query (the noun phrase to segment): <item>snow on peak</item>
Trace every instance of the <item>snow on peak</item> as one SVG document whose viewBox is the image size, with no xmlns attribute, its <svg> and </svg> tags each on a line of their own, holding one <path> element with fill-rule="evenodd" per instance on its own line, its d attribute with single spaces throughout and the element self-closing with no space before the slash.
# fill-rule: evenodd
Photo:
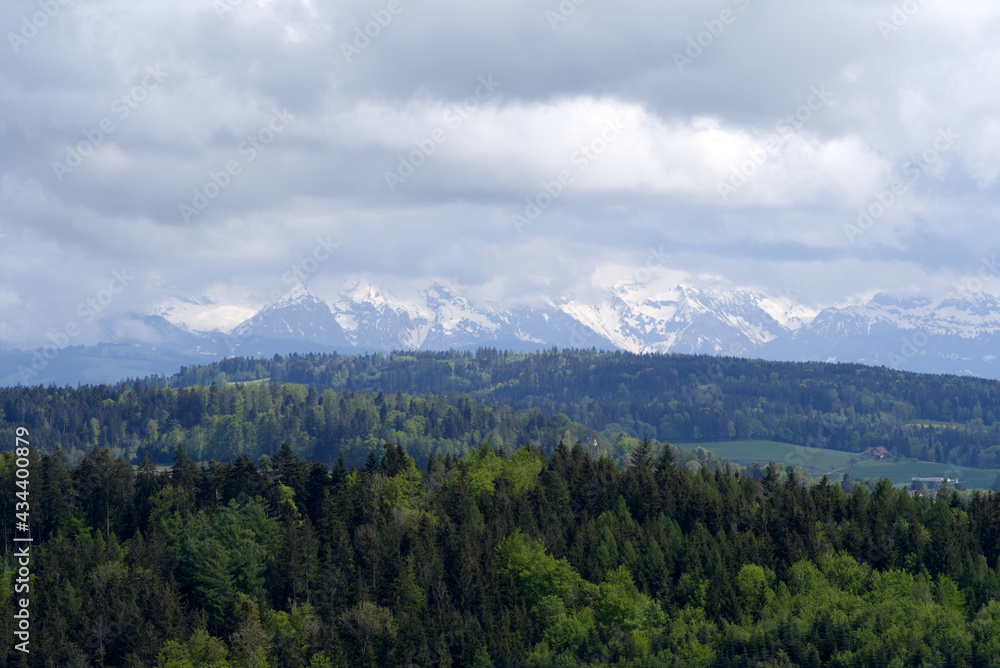
<svg viewBox="0 0 1000 668">
<path fill-rule="evenodd" d="M 293 304 L 314 301 L 320 301 L 303 283 L 297 283 L 294 287 L 279 298 L 274 304 L 275 307 Z"/>
<path fill-rule="evenodd" d="M 386 300 L 381 287 L 365 278 L 358 278 L 349 282 L 347 288 L 341 291 L 340 295 L 342 300 L 346 299 L 352 302 L 359 303 L 384 303 Z"/>
<path fill-rule="evenodd" d="M 793 331 L 813 321 L 820 310 L 808 307 L 797 303 L 786 297 L 764 297 L 759 300 L 759 306 L 784 328 Z"/>
<path fill-rule="evenodd" d="M 231 304 L 219 304 L 207 297 L 183 296 L 181 297 L 172 297 L 158 304 L 154 309 L 152 315 L 160 316 L 172 324 L 190 332 L 208 332 L 219 331 L 227 333 L 232 331 L 241 323 L 254 315 L 258 311 L 250 306 Z"/>
</svg>

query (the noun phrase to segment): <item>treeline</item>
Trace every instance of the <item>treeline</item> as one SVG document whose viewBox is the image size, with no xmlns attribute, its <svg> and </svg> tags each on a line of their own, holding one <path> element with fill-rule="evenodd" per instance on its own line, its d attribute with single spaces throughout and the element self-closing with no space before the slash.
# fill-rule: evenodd
<svg viewBox="0 0 1000 668">
<path fill-rule="evenodd" d="M 289 441 L 299 455 L 330 464 L 342 453 L 348 465 L 361 465 L 372 451 L 380 454 L 382 443 L 389 441 L 402 445 L 423 466 L 429 455 L 461 454 L 485 441 L 498 448 L 532 443 L 551 452 L 559 441 L 585 440 L 594 451 L 608 452 L 621 460 L 636 440 L 616 438 L 612 443 L 593 430 L 572 422 L 564 415 L 545 416 L 538 408 L 519 411 L 500 405 L 487 406 L 465 395 L 452 394 L 417 397 L 399 392 L 393 394 L 325 390 L 273 381 L 265 383 L 212 384 L 178 389 L 142 382 L 72 388 L 38 387 L 0 388 L 0 439 L 13 444 L 16 425 L 29 425 L 35 441 L 50 450 L 59 446 L 73 467 L 94 447 L 107 448 L 136 464 L 145 455 L 157 463 L 170 463 L 178 446 L 183 445 L 194 461 L 230 461 L 244 455 L 254 461 L 264 455 L 273 455 L 283 441 Z"/>
<path fill-rule="evenodd" d="M 858 452 L 881 445 L 904 457 L 983 468 L 1000 467 L 1000 382 L 975 378 L 911 373 L 854 364 L 800 363 L 684 355 L 637 355 L 629 353 L 569 350 L 524 354 L 482 349 L 476 352 L 420 352 L 362 356 L 298 355 L 268 359 L 235 358 L 204 366 L 186 368 L 167 382 L 173 386 L 206 385 L 212 382 L 264 379 L 298 383 L 326 389 L 423 395 L 429 392 L 466 394 L 482 402 L 524 410 L 536 408 L 549 417 L 560 413 L 611 438 L 620 431 L 634 437 L 679 442 L 762 439 Z M 937 421 L 955 424 L 927 426 L 914 421 Z"/>
<path fill-rule="evenodd" d="M 123 459 L 96 447 L 72 470 L 61 453 L 32 455 L 31 654 L 0 644 L 0 657 L 7 666 L 129 666 L 133 668 L 398 666 L 979 666 L 1000 665 L 1000 494 L 969 495 L 965 501 L 946 489 L 932 502 L 893 488 L 888 482 L 846 490 L 824 479 L 809 488 L 773 465 L 741 475 L 724 469 L 689 471 L 674 462 L 671 450 L 643 442 L 633 451 L 629 468 L 560 444 L 551 456 L 531 447 L 505 453 L 486 444 L 462 457 L 429 457 L 425 468 L 392 443 L 357 468 L 304 461 L 285 443 L 272 458 L 197 465 L 179 448 L 172 469 L 160 474 L 148 459 L 136 471 Z M 7 538 L 0 589 L 0 635 L 13 638 L 13 548 Z M 0 456 L 0 495 L 14 499 L 13 458 Z M 2 503 L 4 537 L 10 537 L 13 518 Z"/>
</svg>

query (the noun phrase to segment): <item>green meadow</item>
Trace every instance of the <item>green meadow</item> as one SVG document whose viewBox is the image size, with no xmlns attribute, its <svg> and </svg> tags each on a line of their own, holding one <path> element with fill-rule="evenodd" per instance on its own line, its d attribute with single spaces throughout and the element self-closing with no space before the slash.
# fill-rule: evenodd
<svg viewBox="0 0 1000 668">
<path fill-rule="evenodd" d="M 968 489 L 990 489 L 1000 469 L 978 469 L 947 464 L 892 458 L 885 461 L 877 461 L 863 456 L 859 453 L 817 448 L 763 440 L 745 440 L 739 441 L 673 444 L 683 450 L 690 451 L 699 447 L 712 452 L 717 456 L 737 464 L 746 465 L 757 463 L 765 464 L 770 461 L 803 468 L 815 479 L 825 474 L 838 481 L 845 472 L 854 480 L 888 477 L 895 486 L 910 484 L 914 476 L 926 477 L 943 476 L 959 479 L 961 485 Z"/>
</svg>

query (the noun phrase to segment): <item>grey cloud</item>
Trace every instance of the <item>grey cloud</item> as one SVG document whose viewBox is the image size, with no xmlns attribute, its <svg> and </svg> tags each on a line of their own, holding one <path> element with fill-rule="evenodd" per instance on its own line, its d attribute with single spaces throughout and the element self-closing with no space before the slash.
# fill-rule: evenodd
<svg viewBox="0 0 1000 668">
<path fill-rule="evenodd" d="M 416 284 L 435 276 L 452 277 L 487 297 L 542 301 L 585 292 L 597 268 L 612 263 L 642 265 L 649 247 L 671 249 L 671 268 L 695 280 L 726 280 L 780 292 L 793 283 L 802 302 L 822 306 L 877 287 L 946 289 L 946 277 L 971 272 L 969 252 L 996 246 L 994 166 L 1000 154 L 1000 133 L 989 122 L 997 95 L 990 81 L 998 12 L 985 7 L 945 10 L 928 5 L 886 39 L 877 26 L 893 8 L 859 2 L 820 5 L 785 2 L 584 3 L 565 16 L 557 2 L 458 3 L 386 2 L 237 3 L 220 17 L 209 2 L 69 3 L 15 53 L 9 39 L 39 8 L 23 0 L 0 6 L 0 215 L 0 259 L 0 304 L 15 303 L 0 316 L 0 340 L 43 341 L 47 329 L 61 326 L 113 268 L 132 262 L 142 278 L 115 300 L 114 310 L 144 312 L 173 292 L 197 294 L 214 286 L 257 299 L 286 284 L 280 277 L 324 234 L 335 234 L 344 248 L 310 279 L 329 288 L 348 276 L 365 275 Z M 577 180 L 519 235 L 510 219 L 565 166 L 595 101 L 643 112 L 647 125 Z M 935 171 L 913 181 L 908 198 L 855 242 L 843 234 L 886 170 L 897 175 L 948 126 L 962 136 Z M 714 198 L 716 174 L 728 174 L 734 142 L 760 143 L 824 85 L 833 99 L 810 112 L 783 155 L 770 161 L 731 204 Z M 389 189 L 384 175 L 439 126 L 447 136 L 399 188 Z M 441 114 L 474 94 L 480 78 L 490 76 L 503 83 L 466 122 L 451 128 Z M 250 160 L 245 144 L 285 108 L 295 119 Z M 818 169 L 795 185 L 781 177 L 785 163 Z M 78 165 L 60 175 L 52 165 L 95 143 Z M 694 141 L 685 135 L 706 118 L 719 125 Z M 703 41 L 697 56 L 678 68 L 692 38 Z M 150 66 L 167 74 L 155 87 L 144 86 Z M 107 118 L 114 127 L 90 141 Z M 579 110 L 577 119 L 545 116 Z"/>
</svg>

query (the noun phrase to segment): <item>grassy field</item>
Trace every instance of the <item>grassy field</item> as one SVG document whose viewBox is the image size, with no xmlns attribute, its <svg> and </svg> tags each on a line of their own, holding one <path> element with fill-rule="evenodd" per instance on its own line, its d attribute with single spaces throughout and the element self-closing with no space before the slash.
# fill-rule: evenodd
<svg viewBox="0 0 1000 668">
<path fill-rule="evenodd" d="M 684 450 L 693 450 L 699 447 L 712 452 L 721 458 L 743 465 L 773 461 L 805 468 L 815 479 L 827 473 L 831 479 L 839 479 L 845 472 L 853 479 L 888 477 L 894 485 L 910 484 L 913 476 L 929 477 L 946 475 L 950 478 L 958 478 L 962 486 L 968 489 L 980 488 L 990 489 L 1000 469 L 979 469 L 911 460 L 876 461 L 856 453 L 807 447 L 778 442 L 758 440 L 741 441 L 673 444 Z"/>
</svg>

